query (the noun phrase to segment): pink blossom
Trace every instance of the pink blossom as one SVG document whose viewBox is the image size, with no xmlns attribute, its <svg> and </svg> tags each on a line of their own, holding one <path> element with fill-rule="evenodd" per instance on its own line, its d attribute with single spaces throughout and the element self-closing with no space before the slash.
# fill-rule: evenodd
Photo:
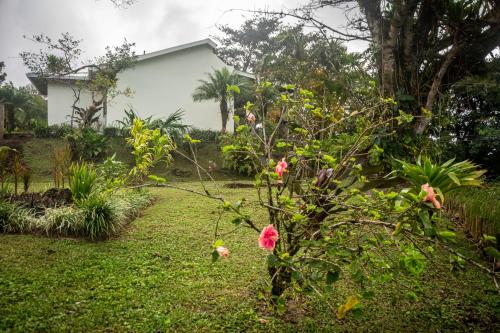
<svg viewBox="0 0 500 333">
<path fill-rule="evenodd" d="M 264 249 L 272 251 L 275 247 L 277 241 L 279 237 L 278 231 L 276 230 L 272 224 L 271 224 L 267 226 L 261 231 L 261 233 L 259 239 L 259 246 Z"/>
<path fill-rule="evenodd" d="M 226 258 L 229 257 L 230 253 L 228 249 L 222 246 L 220 246 L 216 248 L 217 253 L 218 251 L 219 256 Z"/>
<path fill-rule="evenodd" d="M 433 189 L 428 183 L 421 185 L 421 189 L 425 191 L 427 194 L 427 195 L 424 199 L 424 201 L 428 202 L 432 202 L 435 208 L 439 209 L 441 208 L 441 204 L 439 202 L 436 198 L 436 194 L 435 194 Z"/>
<path fill-rule="evenodd" d="M 282 175 L 283 177 L 283 172 L 284 172 L 288 171 L 286 169 L 288 165 L 284 158 L 283 157 L 281 161 L 277 163 L 275 170 L 275 171 L 281 179 Z"/>
<path fill-rule="evenodd" d="M 254 114 L 250 112 L 250 113 L 247 114 L 247 119 L 248 123 L 253 124 L 255 123 L 256 119 L 255 115 Z"/>
</svg>

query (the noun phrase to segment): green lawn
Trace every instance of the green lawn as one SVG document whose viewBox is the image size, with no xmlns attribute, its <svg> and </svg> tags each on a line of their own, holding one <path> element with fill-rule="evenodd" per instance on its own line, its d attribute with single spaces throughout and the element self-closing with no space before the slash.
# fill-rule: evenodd
<svg viewBox="0 0 500 333">
<path fill-rule="evenodd" d="M 0 235 L 0 331 L 58 331 L 87 332 L 91 331 L 144 332 L 169 331 L 311 331 L 486 331 L 491 332 L 500 330 L 500 300 L 491 278 L 472 266 L 462 271 L 449 271 L 449 255 L 438 252 L 426 271 L 419 279 L 408 277 L 389 283 L 377 293 L 373 299 L 362 300 L 360 313 L 356 316 L 351 313 L 342 321 L 336 319 L 335 313 L 316 297 L 310 296 L 291 302 L 287 313 L 281 315 L 273 314 L 257 296 L 261 287 L 266 283 L 265 260 L 266 253 L 257 246 L 257 234 L 246 228 L 223 237 L 231 252 L 231 258 L 212 264 L 210 258 L 210 245 L 213 240 L 213 222 L 216 217 L 216 205 L 208 199 L 172 189 L 153 189 L 159 200 L 116 238 L 103 242 L 94 243 L 72 239 L 59 239 L 27 235 Z M 336 306 L 342 304 L 346 297 L 356 292 L 349 280 L 345 279 L 338 282 L 328 296 Z M 253 189 L 224 189 L 229 199 L 254 198 Z M 459 242 L 463 252 L 474 256 L 475 249 L 461 238 Z M 256 209 L 253 215 L 263 226 L 266 222 L 264 212 Z M 408 288 L 416 291 L 417 300 L 408 297 Z M 231 223 L 222 223 L 223 231 L 231 230 Z M 198 188 L 197 183 L 184 183 L 188 188 Z M 223 221 L 228 222 L 231 217 L 225 216 Z"/>
</svg>

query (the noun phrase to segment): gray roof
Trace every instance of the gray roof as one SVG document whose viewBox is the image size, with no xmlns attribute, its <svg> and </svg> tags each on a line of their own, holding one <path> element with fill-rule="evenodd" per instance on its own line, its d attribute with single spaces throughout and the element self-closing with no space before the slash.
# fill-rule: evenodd
<svg viewBox="0 0 500 333">
<path fill-rule="evenodd" d="M 26 76 L 40 92 L 40 93 L 47 96 L 47 83 L 49 80 L 66 81 L 88 80 L 88 73 L 85 72 L 62 76 L 41 77 L 35 73 L 27 73 Z M 201 40 L 176 46 L 137 56 L 137 61 L 141 61 L 172 53 L 191 48 L 203 45 L 208 45 L 214 50 L 217 46 L 215 42 L 208 38 Z M 253 74 L 241 71 L 235 70 L 237 74 L 248 78 L 255 79 Z"/>
</svg>

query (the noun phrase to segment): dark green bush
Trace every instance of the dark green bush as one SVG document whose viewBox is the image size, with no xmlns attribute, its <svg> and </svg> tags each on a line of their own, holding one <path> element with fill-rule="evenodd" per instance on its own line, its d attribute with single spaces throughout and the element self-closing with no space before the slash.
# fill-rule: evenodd
<svg viewBox="0 0 500 333">
<path fill-rule="evenodd" d="M 98 133 L 94 130 L 89 128 L 78 130 L 65 136 L 65 138 L 69 144 L 73 160 L 78 160 L 82 159 L 88 161 L 100 161 L 106 154 L 108 143 L 108 138 Z"/>
<path fill-rule="evenodd" d="M 218 131 L 210 130 L 198 129 L 194 128 L 189 131 L 189 136 L 193 139 L 200 140 L 202 144 L 203 143 L 216 143 L 218 139 L 220 132 Z"/>
<path fill-rule="evenodd" d="M 33 129 L 33 131 L 36 137 L 41 138 L 61 138 L 73 132 L 75 130 L 70 125 L 66 124 L 63 124 L 59 125 L 52 125 L 48 126 L 44 125 L 36 125 Z"/>
<path fill-rule="evenodd" d="M 107 137 L 119 137 L 123 136 L 123 132 L 121 128 L 115 127 L 106 127 L 105 129 L 104 127 L 103 135 Z"/>
</svg>

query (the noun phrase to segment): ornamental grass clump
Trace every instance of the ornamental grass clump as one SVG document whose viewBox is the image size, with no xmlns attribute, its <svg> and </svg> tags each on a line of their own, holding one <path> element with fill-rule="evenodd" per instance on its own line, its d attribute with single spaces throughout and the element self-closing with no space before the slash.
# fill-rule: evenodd
<svg viewBox="0 0 500 333">
<path fill-rule="evenodd" d="M 119 224 L 117 210 L 114 202 L 107 197 L 100 194 L 93 194 L 80 201 L 78 204 L 78 208 L 82 210 L 83 214 L 83 219 L 81 223 L 81 230 L 84 236 L 92 240 L 101 240 L 107 238 L 116 232 Z"/>
<path fill-rule="evenodd" d="M 80 163 L 72 164 L 70 168 L 70 175 L 69 173 L 70 181 L 69 186 L 72 192 L 74 202 L 77 202 L 87 198 L 97 189 L 97 174 L 92 165 L 85 162 Z"/>
<path fill-rule="evenodd" d="M 6 201 L 0 200 L 0 232 L 9 233 L 21 233 L 30 231 L 32 228 L 32 224 L 34 219 L 32 211 L 21 206 L 17 204 Z"/>
<path fill-rule="evenodd" d="M 82 228 L 84 219 L 85 218 L 84 213 L 81 209 L 71 206 L 66 206 L 68 207 L 47 208 L 43 217 L 35 220 L 34 224 L 34 228 L 47 235 L 56 236 L 84 236 Z"/>
</svg>

